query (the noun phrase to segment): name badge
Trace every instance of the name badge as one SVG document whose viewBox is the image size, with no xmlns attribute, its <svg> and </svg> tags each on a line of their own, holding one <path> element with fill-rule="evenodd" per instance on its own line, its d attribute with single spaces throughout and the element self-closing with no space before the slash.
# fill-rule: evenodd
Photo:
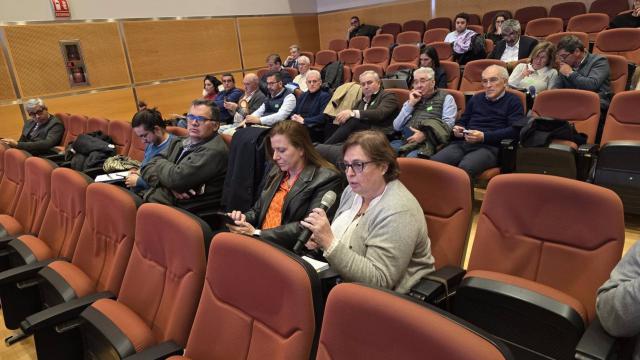
<svg viewBox="0 0 640 360">
<path fill-rule="evenodd" d="M 432 106 L 428 106 L 426 110 L 428 111 L 432 111 L 433 109 L 433 107 Z"/>
</svg>

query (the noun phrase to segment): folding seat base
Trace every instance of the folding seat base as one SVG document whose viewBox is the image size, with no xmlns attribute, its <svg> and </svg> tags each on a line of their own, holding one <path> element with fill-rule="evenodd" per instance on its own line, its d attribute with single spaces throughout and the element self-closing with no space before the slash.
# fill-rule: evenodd
<svg viewBox="0 0 640 360">
<path fill-rule="evenodd" d="M 640 151 L 640 143 L 636 141 L 613 141 L 608 143 L 602 148 L 598 158 L 593 183 L 610 189 L 617 193 L 623 202 L 625 213 L 640 214 L 640 166 L 637 161 Z"/>
<path fill-rule="evenodd" d="M 59 326 L 55 326 L 38 329 L 34 334 L 34 339 L 38 360 L 54 360 L 58 359 L 77 360 L 83 359 L 84 353 L 83 348 L 82 335 L 79 328 L 66 329 L 62 332 L 59 330 L 67 324 L 62 324 Z"/>
<path fill-rule="evenodd" d="M 87 307 L 80 316 L 85 320 L 82 326 L 82 331 L 85 347 L 85 357 L 89 359 L 121 359 L 136 353 L 134 346 L 120 329 L 108 318 L 99 311 L 91 307 Z"/>
<path fill-rule="evenodd" d="M 577 174 L 576 155 L 575 151 L 567 146 L 553 144 L 548 147 L 520 147 L 517 152 L 516 168 L 516 172 L 521 173 L 532 173 L 553 175 L 573 179 L 577 179 Z"/>
<path fill-rule="evenodd" d="M 12 330 L 18 329 L 21 321 L 27 316 L 42 310 L 42 303 L 41 305 L 39 290 L 37 286 L 32 286 L 27 288 L 19 289 L 14 282 L 14 284 L 7 284 L 0 286 L 0 297 L 2 305 L 5 327 Z"/>
</svg>

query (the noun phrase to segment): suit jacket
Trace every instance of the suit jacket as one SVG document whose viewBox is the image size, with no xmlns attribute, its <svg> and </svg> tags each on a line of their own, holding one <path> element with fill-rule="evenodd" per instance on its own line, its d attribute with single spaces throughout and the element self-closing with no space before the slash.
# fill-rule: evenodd
<svg viewBox="0 0 640 360">
<path fill-rule="evenodd" d="M 533 49 L 538 43 L 537 39 L 526 36 L 522 35 L 524 36 L 520 36 L 519 43 L 519 48 L 518 59 L 523 59 L 529 57 Z M 501 39 L 495 46 L 493 50 L 489 56 L 490 59 L 495 59 L 500 60 L 506 48 L 506 41 Z"/>
<path fill-rule="evenodd" d="M 293 112 L 293 114 L 298 114 L 304 117 L 304 125 L 308 127 L 321 126 L 325 123 L 323 111 L 330 99 L 329 93 L 323 90 L 318 90 L 318 94 L 310 100 L 310 92 L 305 92 L 301 94 L 296 103 L 296 107 Z M 310 113 L 305 116 L 300 113 L 307 101 L 312 101 Z"/>
<path fill-rule="evenodd" d="M 608 61 L 604 56 L 587 53 L 586 57 L 577 69 L 568 77 L 558 73 L 554 88 L 558 88 L 577 89 L 597 92 L 600 98 L 601 109 L 606 110 L 608 108 L 611 96 L 609 73 L 610 75 L 610 67 Z"/>
<path fill-rule="evenodd" d="M 270 241 L 290 250 L 292 250 L 303 229 L 299 224 L 313 209 L 319 207 L 325 193 L 332 189 L 339 197 L 342 187 L 342 176 L 336 171 L 325 168 L 319 168 L 313 165 L 307 165 L 303 170 L 284 200 L 281 222 L 280 226 L 262 231 L 261 238 Z M 258 228 L 262 225 L 268 209 L 282 179 L 284 174 L 277 166 L 273 166 L 267 177 L 264 189 L 260 197 L 251 210 L 246 213 L 246 221 Z M 333 214 L 337 208 L 337 204 L 330 209 L 329 214 Z"/>
<path fill-rule="evenodd" d="M 373 96 L 366 110 L 364 110 L 365 106 L 364 98 L 357 103 L 355 110 L 359 110 L 360 114 L 360 120 L 371 125 L 372 128 L 379 130 L 386 134 L 391 134 L 393 131 L 393 121 L 397 115 L 399 108 L 399 103 L 395 94 L 381 89 L 378 93 Z"/>
<path fill-rule="evenodd" d="M 52 114 L 48 121 L 44 126 L 39 128 L 31 139 L 26 138 L 28 135 L 36 125 L 36 121 L 32 120 L 27 121 L 23 127 L 22 134 L 18 141 L 17 148 L 28 152 L 34 155 L 42 155 L 55 153 L 52 148 L 60 144 L 63 137 L 65 128 L 62 122 L 54 116 Z"/>
</svg>

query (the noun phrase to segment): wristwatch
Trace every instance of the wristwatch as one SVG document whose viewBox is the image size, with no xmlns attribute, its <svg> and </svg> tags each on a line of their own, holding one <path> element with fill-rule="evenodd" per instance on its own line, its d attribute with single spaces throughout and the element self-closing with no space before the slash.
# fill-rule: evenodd
<svg viewBox="0 0 640 360">
<path fill-rule="evenodd" d="M 261 230 L 259 229 L 255 229 L 253 233 L 252 232 L 252 236 L 256 237 L 260 237 L 261 235 Z"/>
</svg>

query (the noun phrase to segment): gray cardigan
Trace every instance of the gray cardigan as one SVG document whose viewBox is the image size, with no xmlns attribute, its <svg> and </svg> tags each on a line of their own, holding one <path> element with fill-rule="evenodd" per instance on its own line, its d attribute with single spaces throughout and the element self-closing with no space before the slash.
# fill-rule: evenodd
<svg viewBox="0 0 640 360">
<path fill-rule="evenodd" d="M 603 327 L 610 334 L 617 337 L 636 337 L 633 359 L 640 360 L 640 241 L 637 241 L 626 254 L 613 270 L 610 277 L 597 291 L 597 297 L 596 310 Z"/>
<path fill-rule="evenodd" d="M 378 203 L 366 211 L 350 238 L 341 240 L 327 257 L 328 262 L 345 280 L 364 283 L 393 290 L 400 293 L 406 293 L 424 276 L 434 270 L 434 259 L 431 254 L 426 224 L 423 212 L 418 202 L 399 180 L 395 180 L 388 183 L 385 191 Z M 356 196 L 351 187 L 347 187 L 342 195 L 336 218 L 351 207 Z"/>
</svg>

